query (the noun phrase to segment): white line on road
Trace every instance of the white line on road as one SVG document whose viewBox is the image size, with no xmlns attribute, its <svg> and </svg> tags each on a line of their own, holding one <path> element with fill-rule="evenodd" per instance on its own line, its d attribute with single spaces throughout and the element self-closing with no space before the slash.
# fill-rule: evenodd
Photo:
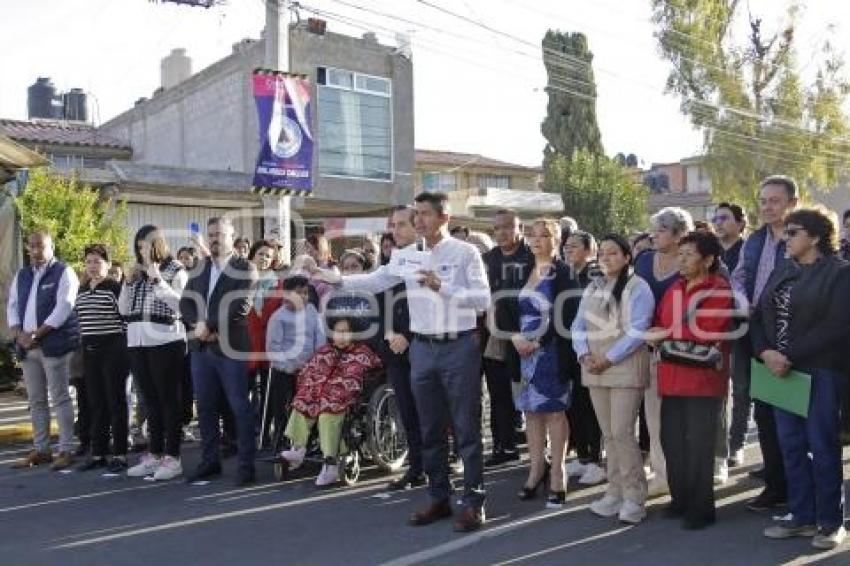
<svg viewBox="0 0 850 566">
<path fill-rule="evenodd" d="M 165 482 L 159 483 L 97 492 L 75 496 L 37 502 L 9 507 L 0 508 L 0 513 L 7 513 L 15 511 L 51 505 L 65 502 L 95 498 L 118 493 L 147 489 L 159 487 L 163 487 L 170 484 Z"/>
</svg>

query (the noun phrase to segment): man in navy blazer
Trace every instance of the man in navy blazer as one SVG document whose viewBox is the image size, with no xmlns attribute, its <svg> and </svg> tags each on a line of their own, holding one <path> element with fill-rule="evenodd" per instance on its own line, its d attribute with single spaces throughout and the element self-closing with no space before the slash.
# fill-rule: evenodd
<svg viewBox="0 0 850 566">
<path fill-rule="evenodd" d="M 252 264 L 234 253 L 235 230 L 229 217 L 209 219 L 207 230 L 211 255 L 188 281 L 180 302 L 181 317 L 188 331 L 192 378 L 198 410 L 202 448 L 202 460 L 195 472 L 187 476 L 187 481 L 195 481 L 219 475 L 221 471 L 219 456 L 220 429 L 219 424 L 221 397 L 225 397 L 235 417 L 237 430 L 238 462 L 237 485 L 248 485 L 255 481 L 254 459 L 256 450 L 253 412 L 249 400 L 246 357 L 250 350 L 248 335 L 247 318 L 257 280 L 257 273 Z"/>
</svg>

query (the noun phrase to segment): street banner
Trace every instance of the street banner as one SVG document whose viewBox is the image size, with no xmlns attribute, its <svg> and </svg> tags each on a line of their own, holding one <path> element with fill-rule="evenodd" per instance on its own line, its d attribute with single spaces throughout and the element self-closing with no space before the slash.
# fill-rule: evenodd
<svg viewBox="0 0 850 566">
<path fill-rule="evenodd" d="M 311 130 L 310 83 L 306 76 L 258 69 L 253 76 L 253 90 L 258 116 L 260 147 L 253 182 L 254 192 L 262 194 L 308 194 L 313 188 L 312 176 L 313 139 Z"/>
</svg>

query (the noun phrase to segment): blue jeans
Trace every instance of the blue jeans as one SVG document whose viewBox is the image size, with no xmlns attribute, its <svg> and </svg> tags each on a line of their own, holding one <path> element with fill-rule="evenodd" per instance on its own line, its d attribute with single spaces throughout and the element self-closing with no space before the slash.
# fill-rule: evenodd
<svg viewBox="0 0 850 566">
<path fill-rule="evenodd" d="M 843 376 L 832 370 L 808 370 L 812 377 L 810 406 L 808 418 L 804 418 L 777 408 L 774 411 L 778 435 L 784 463 L 787 482 L 788 506 L 798 524 L 816 524 L 829 532 L 843 524 L 842 484 L 843 469 L 840 438 L 840 426 L 841 384 Z"/>
<path fill-rule="evenodd" d="M 240 470 L 253 470 L 256 449 L 254 415 L 249 400 L 249 386 L 246 362 L 229 359 L 206 350 L 191 352 L 191 367 L 201 435 L 202 459 L 205 464 L 213 464 L 219 462 L 220 425 L 219 427 L 220 403 L 224 396 L 234 415 L 236 424 L 239 466 Z"/>
<path fill-rule="evenodd" d="M 452 489 L 449 479 L 448 446 L 447 429 L 452 428 L 458 452 L 464 464 L 464 485 L 463 500 L 464 506 L 479 508 L 483 505 L 485 497 L 483 474 L 483 452 L 481 432 L 481 354 L 471 333 L 447 342 L 438 342 L 415 338 L 410 348 L 411 386 L 419 416 L 422 441 L 424 470 L 429 480 L 429 494 L 434 501 L 446 501 L 451 497 Z"/>
</svg>

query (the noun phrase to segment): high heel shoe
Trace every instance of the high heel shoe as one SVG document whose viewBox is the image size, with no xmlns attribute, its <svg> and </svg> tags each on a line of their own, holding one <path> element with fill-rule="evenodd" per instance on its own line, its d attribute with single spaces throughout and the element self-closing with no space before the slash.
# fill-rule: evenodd
<svg viewBox="0 0 850 566">
<path fill-rule="evenodd" d="M 521 489 L 517 494 L 520 500 L 525 501 L 531 500 L 536 498 L 538 488 L 548 480 L 550 472 L 550 466 L 547 464 L 542 475 L 536 483 L 532 487 L 524 486 Z"/>
</svg>

